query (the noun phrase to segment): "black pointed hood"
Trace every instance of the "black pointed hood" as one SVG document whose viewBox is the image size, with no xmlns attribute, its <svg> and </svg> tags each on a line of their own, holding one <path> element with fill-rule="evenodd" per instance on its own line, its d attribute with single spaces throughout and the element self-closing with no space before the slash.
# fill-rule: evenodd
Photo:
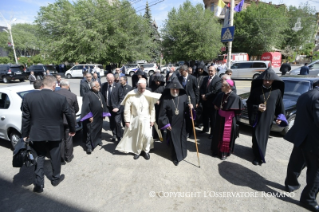
<svg viewBox="0 0 319 212">
<path fill-rule="evenodd" d="M 146 81 L 147 82 L 148 82 L 147 79 L 147 75 L 141 70 L 139 68 L 139 70 L 135 72 L 135 73 L 132 77 L 132 87 L 136 87 L 136 85 L 138 81 L 138 75 L 140 75 L 147 80 Z"/>
<path fill-rule="evenodd" d="M 272 87 L 273 90 L 278 89 L 280 89 L 283 97 L 285 86 L 285 85 L 281 78 L 279 77 L 271 67 L 269 67 L 257 78 L 252 81 L 251 86 L 251 93 L 252 91 L 252 90 L 261 87 L 263 84 L 263 80 L 273 80 Z"/>
<path fill-rule="evenodd" d="M 204 76 L 208 76 L 208 72 L 204 62 L 202 60 L 202 63 L 201 61 L 192 75 L 196 77 L 200 76 L 199 75 L 198 69 L 202 69 L 203 71 L 202 75 Z"/>
<path fill-rule="evenodd" d="M 163 96 L 166 95 L 170 95 L 170 89 L 175 88 L 181 90 L 179 91 L 179 95 L 187 94 L 186 93 L 186 92 L 183 87 L 180 83 L 178 79 L 179 78 L 173 78 L 166 86 L 164 92 L 163 91 Z"/>
</svg>

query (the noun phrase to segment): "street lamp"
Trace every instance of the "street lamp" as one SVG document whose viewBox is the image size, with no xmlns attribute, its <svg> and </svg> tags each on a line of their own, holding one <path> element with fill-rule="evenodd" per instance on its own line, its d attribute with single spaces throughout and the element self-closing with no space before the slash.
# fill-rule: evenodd
<svg viewBox="0 0 319 212">
<path fill-rule="evenodd" d="M 18 64 L 17 57 L 16 58 L 16 53 L 13 40 L 11 28 L 11 22 L 17 21 L 16 20 L 16 18 L 13 19 L 10 23 L 10 24 L 8 23 L 2 14 L 3 13 L 0 13 L 3 18 L 5 21 L 7 25 L 8 31 L 4 29 L 5 32 L 9 33 L 11 39 L 11 43 L 13 48 L 15 60 L 16 64 Z"/>
</svg>

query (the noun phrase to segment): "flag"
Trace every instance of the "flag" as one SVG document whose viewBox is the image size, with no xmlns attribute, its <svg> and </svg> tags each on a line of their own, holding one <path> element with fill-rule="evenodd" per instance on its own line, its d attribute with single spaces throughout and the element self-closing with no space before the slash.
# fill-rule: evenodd
<svg viewBox="0 0 319 212">
<path fill-rule="evenodd" d="M 220 16 L 221 13 L 226 4 L 221 0 L 219 0 L 215 6 L 216 6 L 215 11 L 215 16 L 218 16 L 216 17 Z"/>
<path fill-rule="evenodd" d="M 242 0 L 239 4 L 235 6 L 234 11 L 238 12 L 242 11 L 242 8 L 244 4 L 244 0 Z"/>
</svg>

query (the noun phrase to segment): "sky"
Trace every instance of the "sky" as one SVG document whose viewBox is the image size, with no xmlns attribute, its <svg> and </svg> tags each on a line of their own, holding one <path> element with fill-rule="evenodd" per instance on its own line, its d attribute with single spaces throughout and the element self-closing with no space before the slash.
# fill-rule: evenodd
<svg viewBox="0 0 319 212">
<path fill-rule="evenodd" d="M 0 26 L 6 26 L 6 21 L 10 23 L 10 20 L 16 18 L 16 21 L 13 23 L 33 23 L 38 11 L 39 11 L 41 6 L 45 6 L 49 3 L 54 3 L 56 0 L 0 0 Z M 169 11 L 171 11 L 173 7 L 178 8 L 185 0 L 128 0 L 134 3 L 131 4 L 136 10 L 138 14 L 144 14 L 145 10 L 146 1 L 148 1 L 150 6 L 152 17 L 160 28 L 162 27 Z M 301 0 L 271 0 L 273 4 L 282 4 L 298 6 L 300 5 Z M 319 0 L 309 0 L 309 4 L 314 7 L 319 13 Z M 190 0 L 194 5 L 199 3 L 203 5 L 203 0 Z M 261 0 L 265 2 L 269 2 L 269 0 Z M 155 2 L 157 4 L 152 6 Z M 6 20 L 5 22 L 4 17 Z"/>
</svg>

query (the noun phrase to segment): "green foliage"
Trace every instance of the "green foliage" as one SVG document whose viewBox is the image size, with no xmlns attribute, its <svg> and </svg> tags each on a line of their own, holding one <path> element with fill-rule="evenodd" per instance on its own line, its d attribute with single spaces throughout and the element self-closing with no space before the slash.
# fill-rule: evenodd
<svg viewBox="0 0 319 212">
<path fill-rule="evenodd" d="M 285 39 L 286 36 L 284 32 L 288 29 L 288 20 L 286 8 L 284 6 L 276 7 L 272 5 L 261 3 L 257 4 L 253 2 L 247 9 L 235 14 L 234 19 L 234 25 L 236 26 L 235 33 L 235 38 L 233 44 L 234 52 L 246 52 L 250 55 L 260 55 L 265 52 L 273 51 L 273 48 L 280 48 Z"/>
<path fill-rule="evenodd" d="M 310 6 L 308 2 L 304 4 L 301 4 L 298 8 L 294 6 L 290 6 L 287 14 L 289 19 L 288 26 L 288 27 L 285 32 L 286 37 L 284 42 L 283 43 L 284 47 L 288 45 L 296 47 L 299 49 L 299 47 L 307 43 L 311 43 L 314 42 L 314 38 L 315 32 L 317 26 L 316 23 L 317 19 L 315 13 L 316 13 L 316 9 L 315 8 Z M 302 29 L 296 32 L 297 31 L 292 30 L 293 26 L 294 28 L 298 18 L 300 18 L 301 24 Z"/>
<path fill-rule="evenodd" d="M 49 56 L 52 60 L 75 62 L 92 62 L 103 63 L 103 61 L 111 61 L 120 63 L 137 60 L 142 58 L 148 60 L 150 59 L 148 46 L 153 46 L 149 35 L 151 30 L 146 20 L 141 16 L 137 15 L 134 9 L 128 1 L 115 1 L 110 5 L 106 0 L 78 0 L 71 3 L 67 0 L 57 0 L 56 2 L 40 9 L 36 18 L 35 22 L 39 28 L 39 33 L 47 40 Z"/>
<path fill-rule="evenodd" d="M 148 3 L 148 1 L 146 2 L 145 13 L 143 17 L 149 21 L 150 24 L 152 21 L 152 19 L 150 9 Z"/>
<path fill-rule="evenodd" d="M 10 58 L 8 57 L 0 57 L 0 64 L 6 64 L 11 62 Z"/>
<path fill-rule="evenodd" d="M 162 39 L 163 55 L 166 61 L 178 61 L 185 60 L 183 61 L 196 60 L 210 60 L 218 55 L 222 46 L 220 39 L 221 25 L 219 24 L 217 19 L 210 10 L 205 10 L 201 4 L 193 6 L 189 0 L 187 0 L 177 9 L 173 8 L 168 14 L 168 19 L 165 20 L 164 27 L 162 31 Z"/>
<path fill-rule="evenodd" d="M 312 52 L 315 46 L 315 44 L 313 43 L 307 43 L 303 45 L 299 52 L 302 56 L 303 55 L 312 56 L 313 52 Z"/>
</svg>

